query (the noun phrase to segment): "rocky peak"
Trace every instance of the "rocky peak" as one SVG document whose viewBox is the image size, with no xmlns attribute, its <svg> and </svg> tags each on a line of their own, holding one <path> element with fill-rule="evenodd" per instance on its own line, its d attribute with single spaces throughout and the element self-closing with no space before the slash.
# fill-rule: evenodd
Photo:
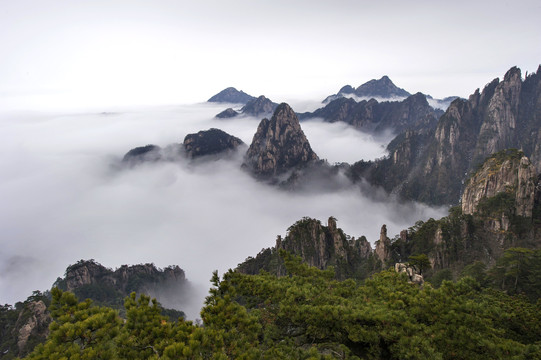
<svg viewBox="0 0 541 360">
<path fill-rule="evenodd" d="M 309 163 L 319 159 L 313 151 L 307 139 L 300 126 L 297 116 L 288 104 L 282 103 L 275 111 L 271 119 L 263 119 L 260 123 L 249 148 L 245 156 L 244 166 L 251 170 L 255 175 L 265 177 L 270 177 L 282 174 L 292 169 L 305 166 Z"/>
<path fill-rule="evenodd" d="M 262 95 L 257 98 L 251 100 L 247 102 L 245 106 L 241 108 L 241 113 L 248 115 L 258 117 L 256 116 L 272 114 L 278 105 L 269 99 Z"/>
<path fill-rule="evenodd" d="M 107 298 L 97 300 L 102 301 L 110 301 L 109 297 L 117 297 L 121 299 L 129 295 L 131 291 L 143 292 L 149 295 L 159 298 L 159 294 L 162 288 L 169 287 L 182 288 L 186 281 L 184 272 L 179 266 L 170 266 L 164 269 L 159 269 L 153 264 L 123 265 L 115 270 L 107 268 L 93 260 L 81 260 L 75 264 L 67 267 L 64 279 L 58 279 L 55 283 L 60 289 L 73 292 L 80 298 L 92 297 L 94 289 L 101 288 L 103 291 L 97 295 L 106 295 Z"/>
<path fill-rule="evenodd" d="M 254 258 L 249 258 L 243 263 L 238 266 L 237 270 L 245 273 L 256 274 L 263 270 L 280 275 L 285 275 L 285 270 L 278 250 L 284 250 L 302 258 L 303 262 L 320 269 L 324 269 L 334 265 L 337 278 L 344 278 L 352 276 L 366 270 L 366 260 L 372 256 L 373 252 L 370 244 L 364 236 L 358 239 L 348 237 L 337 225 L 337 220 L 331 216 L 327 221 L 327 226 L 323 225 L 319 220 L 306 217 L 298 221 L 288 228 L 288 232 L 283 240 L 279 235 L 276 240 L 276 246 L 271 249 L 264 249 Z"/>
<path fill-rule="evenodd" d="M 387 235 L 387 229 L 385 223 L 381 228 L 380 233 L 380 237 L 378 241 L 376 241 L 375 253 L 378 258 L 384 263 L 390 259 L 391 253 L 391 242 Z"/>
<path fill-rule="evenodd" d="M 478 159 L 503 149 L 515 142 L 520 95 L 522 83 L 520 70 L 514 67 L 505 74 L 504 80 L 496 86 L 486 109 L 483 123 L 479 132 L 479 139 L 474 157 Z"/>
<path fill-rule="evenodd" d="M 496 199 L 507 202 L 507 209 L 510 205 L 515 216 L 531 217 L 535 199 L 536 178 L 534 169 L 528 158 L 520 151 L 512 149 L 499 152 L 487 159 L 482 165 L 471 177 L 467 183 L 462 196 L 462 211 L 466 214 L 472 214 L 477 211 L 490 212 L 504 210 Z"/>
<path fill-rule="evenodd" d="M 354 93 L 355 89 L 350 85 L 345 85 L 339 90 L 339 94 L 350 94 Z"/>
<path fill-rule="evenodd" d="M 106 268 L 93 260 L 86 260 L 88 261 L 81 260 L 75 264 L 68 267 L 65 274 L 65 282 L 67 291 L 72 291 L 85 285 L 89 285 L 95 283 L 96 281 L 104 276 L 109 274 L 111 270 Z"/>
<path fill-rule="evenodd" d="M 219 113 L 215 116 L 216 118 L 223 119 L 232 118 L 238 116 L 239 114 L 237 111 L 232 108 L 227 108 L 227 109 Z"/>
<path fill-rule="evenodd" d="M 251 100 L 255 99 L 253 96 L 249 95 L 242 91 L 238 91 L 235 87 L 228 87 L 217 94 L 211 97 L 207 102 L 223 102 L 232 103 L 245 104 Z"/>
<path fill-rule="evenodd" d="M 219 154 L 220 153 L 234 150 L 240 145 L 244 144 L 242 140 L 227 133 L 219 129 L 211 128 L 211 129 L 199 132 L 195 134 L 188 134 L 184 139 L 183 143 L 187 156 L 194 158 L 202 156 Z"/>
<path fill-rule="evenodd" d="M 411 95 L 410 93 L 403 89 L 396 86 L 391 80 L 388 76 L 384 75 L 383 77 L 378 80 L 373 79 L 365 83 L 358 87 L 355 91 L 355 95 L 362 97 L 379 97 L 384 98 L 403 97 L 407 97 Z"/>
</svg>

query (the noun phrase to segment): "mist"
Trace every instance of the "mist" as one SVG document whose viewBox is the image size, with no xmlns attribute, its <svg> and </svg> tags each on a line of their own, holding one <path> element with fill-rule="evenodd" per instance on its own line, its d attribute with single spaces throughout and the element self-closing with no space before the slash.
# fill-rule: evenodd
<svg viewBox="0 0 541 360">
<path fill-rule="evenodd" d="M 214 127 L 219 128 L 250 143 L 260 119 L 245 117 L 223 120 L 215 119 L 214 115 L 229 106 L 203 103 L 193 105 L 104 109 L 90 112 L 2 113 L 0 122 L 2 137 L 0 148 L 4 156 L 0 158 L 0 195 L 3 200 L 0 206 L 0 303 L 12 303 L 24 300 L 32 291 L 49 289 L 56 278 L 63 275 L 67 266 L 81 259 L 93 259 L 107 267 L 115 268 L 123 264 L 153 263 L 157 266 L 179 265 L 185 272 L 195 295 L 179 307 L 192 319 L 196 317 L 208 289 L 213 269 L 221 273 L 274 244 L 277 235 L 285 236 L 287 228 L 306 215 L 325 221 L 330 215 L 338 218 L 338 224 L 347 234 L 357 237 L 364 234 L 371 243 L 378 239 L 381 225 L 387 224 L 389 238 L 418 221 L 445 216 L 445 210 L 414 203 L 400 203 L 382 192 L 378 197 L 363 195 L 360 186 L 351 184 L 327 191 L 294 193 L 282 191 L 255 180 L 241 168 L 242 151 L 227 159 L 197 162 L 181 159 L 175 162 L 146 163 L 129 168 L 119 166 L 122 156 L 133 147 L 154 144 L 161 146 L 182 142 L 186 134 Z M 310 121 L 301 124 L 313 148 L 320 158 L 333 162 L 368 160 L 383 156 L 388 138 L 375 139 L 346 125 Z"/>
</svg>

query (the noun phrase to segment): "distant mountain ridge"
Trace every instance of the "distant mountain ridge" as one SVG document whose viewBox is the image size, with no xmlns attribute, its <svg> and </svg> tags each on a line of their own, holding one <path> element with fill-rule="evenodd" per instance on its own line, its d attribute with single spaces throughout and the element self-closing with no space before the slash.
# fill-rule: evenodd
<svg viewBox="0 0 541 360">
<path fill-rule="evenodd" d="M 411 95 L 409 92 L 401 88 L 397 87 L 387 75 L 377 80 L 373 79 L 355 88 L 349 85 L 343 86 L 336 94 L 328 96 L 322 103 L 326 103 L 341 97 L 349 95 L 354 95 L 358 97 L 379 98 L 385 99 L 398 98 L 404 98 Z"/>
<path fill-rule="evenodd" d="M 246 104 L 249 101 L 256 98 L 250 95 L 249 95 L 243 91 L 240 91 L 233 87 L 228 87 L 213 96 L 206 101 L 211 102 L 218 102 Z"/>
<path fill-rule="evenodd" d="M 239 115 L 244 115 L 257 117 L 262 116 L 270 116 L 274 112 L 278 105 L 269 99 L 262 95 L 246 102 L 244 106 L 238 111 L 232 108 L 228 108 L 215 116 L 216 118 L 220 118 L 222 119 L 235 117 Z"/>
<path fill-rule="evenodd" d="M 425 95 L 418 93 L 408 97 L 402 101 L 388 102 L 379 102 L 375 99 L 365 100 L 358 102 L 352 98 L 343 97 L 339 97 L 331 101 L 324 107 L 311 112 L 303 113 L 299 114 L 299 119 L 304 120 L 311 118 L 322 118 L 328 122 L 333 122 L 340 121 L 345 122 L 361 130 L 369 132 L 379 132 L 387 130 L 397 133 L 413 129 L 423 132 L 435 127 L 438 119 L 444 112 L 434 108 L 429 105 Z"/>
</svg>

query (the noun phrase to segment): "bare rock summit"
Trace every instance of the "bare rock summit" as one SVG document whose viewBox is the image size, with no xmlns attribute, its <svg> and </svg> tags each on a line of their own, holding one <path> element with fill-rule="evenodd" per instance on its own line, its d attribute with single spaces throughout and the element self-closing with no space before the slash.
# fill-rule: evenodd
<svg viewBox="0 0 541 360">
<path fill-rule="evenodd" d="M 283 174 L 290 170 L 305 166 L 311 162 L 319 160 L 318 156 L 312 149 L 305 135 L 300 126 L 297 116 L 288 104 L 282 103 L 276 109 L 271 119 L 264 118 L 260 123 L 249 148 L 246 154 L 243 166 L 249 169 L 255 175 L 261 177 L 271 177 Z"/>
</svg>

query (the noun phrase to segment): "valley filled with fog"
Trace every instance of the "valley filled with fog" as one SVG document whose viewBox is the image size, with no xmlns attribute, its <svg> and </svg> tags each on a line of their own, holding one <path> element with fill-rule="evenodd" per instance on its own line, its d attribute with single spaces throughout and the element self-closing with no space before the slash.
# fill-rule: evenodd
<svg viewBox="0 0 541 360">
<path fill-rule="evenodd" d="M 176 162 L 147 163 L 132 167 L 121 166 L 121 158 L 129 149 L 149 144 L 163 146 L 182 142 L 185 135 L 210 128 L 219 128 L 241 139 L 249 145 L 261 119 L 249 117 L 220 120 L 213 116 L 229 106 L 204 103 L 191 105 L 134 107 L 111 110 L 30 112 L 12 111 L 0 114 L 3 140 L 0 146 L 3 155 L 0 159 L 0 227 L 3 231 L 0 240 L 0 303 L 12 303 L 24 299 L 34 290 L 47 290 L 68 265 L 82 259 L 92 259 L 112 269 L 123 264 L 154 263 L 161 268 L 175 263 L 186 271 L 186 276 L 198 291 L 192 304 L 181 304 L 190 318 L 195 317 L 210 284 L 211 272 L 216 269 L 221 273 L 274 244 L 277 235 L 284 236 L 288 227 L 305 215 L 325 222 L 330 215 L 338 218 L 338 226 L 351 236 L 365 235 L 372 244 L 378 239 L 381 226 L 386 223 L 390 238 L 417 221 L 441 217 L 447 211 L 411 203 L 402 203 L 378 190 L 350 184 L 344 175 L 341 188 L 297 192 L 287 192 L 257 181 L 241 168 L 244 146 L 237 155 L 227 159 L 194 162 L 180 157 Z M 386 155 L 385 146 L 392 138 L 391 134 L 375 138 L 342 123 L 328 123 L 311 119 L 300 123 L 314 151 L 330 163 L 375 159 Z"/>
</svg>

